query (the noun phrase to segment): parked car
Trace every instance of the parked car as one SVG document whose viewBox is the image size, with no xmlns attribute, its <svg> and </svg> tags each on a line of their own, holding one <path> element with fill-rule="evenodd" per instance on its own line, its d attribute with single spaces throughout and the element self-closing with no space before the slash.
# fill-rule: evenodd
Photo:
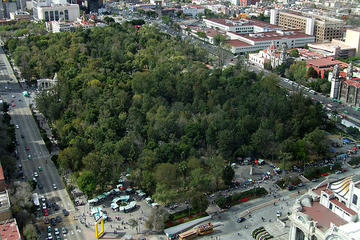
<svg viewBox="0 0 360 240">
<path fill-rule="evenodd" d="M 296 188 L 297 187 L 293 185 L 289 185 L 288 188 L 289 191 L 295 190 Z"/>
<path fill-rule="evenodd" d="M 241 217 L 237 219 L 237 223 L 240 223 L 245 221 L 246 219 L 243 217 Z"/>
<path fill-rule="evenodd" d="M 68 216 L 69 214 L 69 212 L 65 209 L 63 209 L 63 212 L 64 216 Z"/>
<path fill-rule="evenodd" d="M 62 218 L 59 216 L 56 217 L 56 222 L 58 223 L 62 222 Z"/>
<path fill-rule="evenodd" d="M 67 230 L 65 227 L 62 227 L 62 232 L 63 234 L 67 234 L 68 231 Z"/>
<path fill-rule="evenodd" d="M 55 218 L 51 218 L 50 221 L 50 222 L 52 226 L 56 226 L 56 222 Z"/>
<path fill-rule="evenodd" d="M 276 213 L 277 218 L 278 217 L 281 217 L 281 213 L 282 215 L 281 211 L 278 210 Z"/>
</svg>

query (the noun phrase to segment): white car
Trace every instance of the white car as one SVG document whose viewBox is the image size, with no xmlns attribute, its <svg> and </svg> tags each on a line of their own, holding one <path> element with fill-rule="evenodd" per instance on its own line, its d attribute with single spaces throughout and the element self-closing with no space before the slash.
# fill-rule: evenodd
<svg viewBox="0 0 360 240">
<path fill-rule="evenodd" d="M 34 172 L 33 176 L 34 174 L 34 177 L 38 178 L 37 177 L 39 176 L 37 172 Z"/>
<path fill-rule="evenodd" d="M 53 238 L 51 233 L 48 233 L 48 239 L 50 240 L 54 239 Z"/>
<path fill-rule="evenodd" d="M 15 125 L 16 129 L 19 129 L 19 125 Z"/>
<path fill-rule="evenodd" d="M 51 185 L 54 187 L 52 188 L 56 190 L 57 188 L 56 184 Z"/>
<path fill-rule="evenodd" d="M 42 203 L 42 209 L 47 209 L 46 204 L 44 203 Z"/>
<path fill-rule="evenodd" d="M 281 211 L 278 210 L 276 213 L 277 217 L 280 217 L 281 215 Z"/>
</svg>

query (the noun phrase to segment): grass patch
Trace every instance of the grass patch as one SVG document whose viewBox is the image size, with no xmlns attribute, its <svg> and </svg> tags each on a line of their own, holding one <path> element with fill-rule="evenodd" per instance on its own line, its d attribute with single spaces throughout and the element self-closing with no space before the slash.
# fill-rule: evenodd
<svg viewBox="0 0 360 240">
<path fill-rule="evenodd" d="M 231 196 L 224 197 L 224 196 L 217 197 L 215 200 L 216 204 L 221 208 L 228 208 L 235 205 L 254 199 L 261 197 L 267 194 L 268 192 L 263 188 L 255 188 L 240 193 L 236 193 Z"/>
</svg>

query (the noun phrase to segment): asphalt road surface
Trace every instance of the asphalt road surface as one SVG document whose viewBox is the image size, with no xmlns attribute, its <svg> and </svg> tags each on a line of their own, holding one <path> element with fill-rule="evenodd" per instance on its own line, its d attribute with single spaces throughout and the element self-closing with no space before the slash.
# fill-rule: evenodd
<svg viewBox="0 0 360 240">
<path fill-rule="evenodd" d="M 16 127 L 16 137 L 18 144 L 16 149 L 19 157 L 18 164 L 21 163 L 24 171 L 25 179 L 31 179 L 34 172 L 38 172 L 39 176 L 37 181 L 43 185 L 43 189 L 36 188 L 36 192 L 46 197 L 52 202 L 56 202 L 60 207 L 60 209 L 64 208 L 71 212 L 76 211 L 66 191 L 63 183 L 54 164 L 50 159 L 50 155 L 41 136 L 37 125 L 32 115 L 26 100 L 22 93 L 22 90 L 13 73 L 12 69 L 2 48 L 0 48 L 0 92 L 2 99 L 10 104 L 15 104 L 11 106 L 9 112 L 12 118 L 12 122 Z M 80 231 L 75 230 L 77 225 L 72 223 L 66 226 L 69 230 L 69 234 L 64 239 L 85 239 Z M 40 229 L 43 224 L 43 216 L 38 219 Z M 39 172 L 38 167 L 42 166 L 43 171 Z M 50 213 L 49 218 L 56 216 Z M 56 184 L 56 189 L 54 189 L 53 184 Z M 71 218 L 71 215 L 66 218 Z M 59 213 L 63 212 L 60 210 Z"/>
</svg>

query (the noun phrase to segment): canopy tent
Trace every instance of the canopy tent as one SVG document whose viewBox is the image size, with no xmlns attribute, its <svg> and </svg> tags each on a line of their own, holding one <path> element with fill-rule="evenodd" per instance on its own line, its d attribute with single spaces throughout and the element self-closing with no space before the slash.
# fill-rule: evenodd
<svg viewBox="0 0 360 240">
<path fill-rule="evenodd" d="M 97 213 L 102 211 L 102 208 L 100 207 L 95 207 L 97 208 L 92 208 L 91 211 L 91 215 L 93 215 Z"/>
<path fill-rule="evenodd" d="M 96 197 L 96 198 L 100 200 L 105 199 L 107 196 L 104 194 L 102 194 Z"/>
<path fill-rule="evenodd" d="M 128 205 L 124 206 L 120 206 L 119 208 L 119 211 L 125 211 L 123 212 L 129 211 L 136 207 L 136 203 L 138 202 L 135 201 L 130 202 Z"/>
<path fill-rule="evenodd" d="M 112 202 L 115 203 L 119 202 L 120 201 L 126 202 L 129 201 L 130 197 L 129 195 L 124 195 L 126 196 L 121 196 L 113 199 Z"/>
<path fill-rule="evenodd" d="M 157 203 L 152 203 L 151 206 L 154 207 L 158 207 L 160 205 Z"/>
<path fill-rule="evenodd" d="M 24 90 L 23 95 L 27 97 L 28 95 L 29 97 L 29 94 L 26 90 L 25 92 Z"/>
<path fill-rule="evenodd" d="M 114 210 L 120 207 L 119 206 L 119 205 L 113 202 L 114 203 L 111 203 L 110 207 Z"/>
<path fill-rule="evenodd" d="M 98 202 L 98 200 L 99 199 L 95 198 L 88 201 L 89 204 L 94 204 Z"/>
</svg>

